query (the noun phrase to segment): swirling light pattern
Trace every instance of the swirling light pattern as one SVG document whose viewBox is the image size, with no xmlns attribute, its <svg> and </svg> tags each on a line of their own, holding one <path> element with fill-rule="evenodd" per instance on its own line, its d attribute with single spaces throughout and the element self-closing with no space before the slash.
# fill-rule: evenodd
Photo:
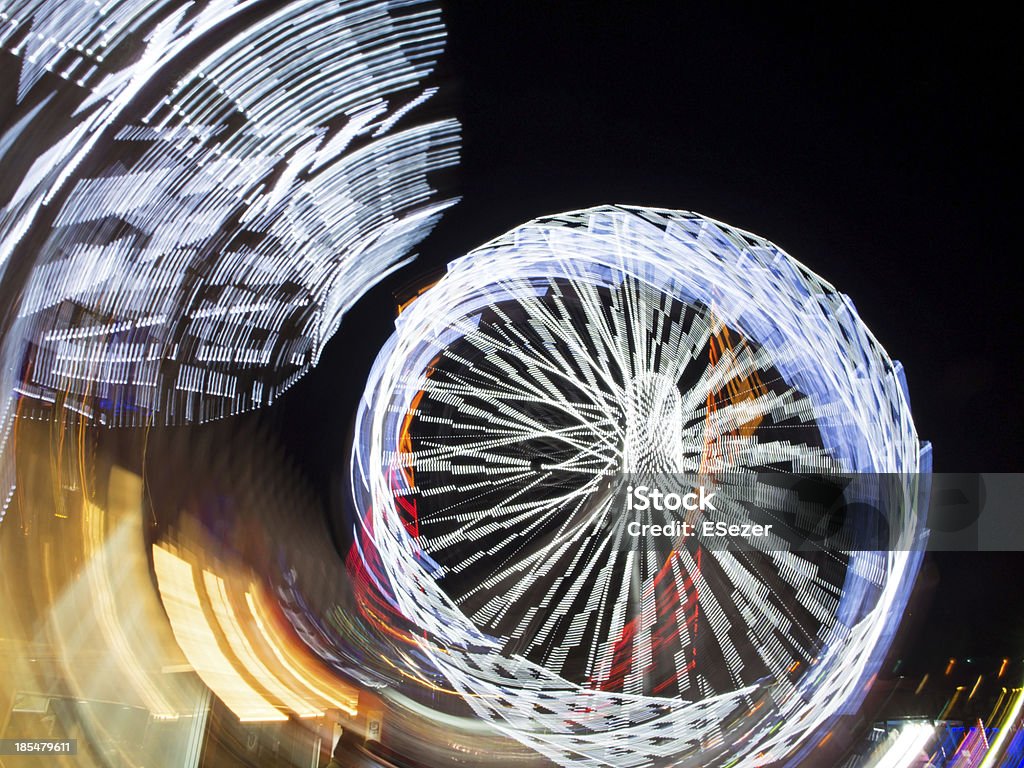
<svg viewBox="0 0 1024 768">
<path fill-rule="evenodd" d="M 562 765 L 765 764 L 797 754 L 844 708 L 858 701 L 885 648 L 919 563 L 920 508 L 917 472 L 930 470 L 930 453 L 915 434 L 902 373 L 861 322 L 849 299 L 769 242 L 693 213 L 625 207 L 601 207 L 532 221 L 454 261 L 445 277 L 404 309 L 369 378 L 356 427 L 351 477 L 355 507 L 363 513 L 359 539 L 363 569 L 383 605 L 414 628 L 407 635 L 424 680 L 436 669 L 478 715 Z M 622 529 L 607 492 L 608 479 L 627 473 L 696 473 L 703 476 L 769 470 L 795 472 L 897 472 L 904 482 L 890 515 L 896 537 L 890 550 L 803 554 L 769 543 L 760 551 L 710 550 L 691 540 L 666 551 L 622 547 Z M 726 501 L 723 513 L 742 520 L 747 508 Z"/>
<path fill-rule="evenodd" d="M 198 422 L 268 404 L 313 365 L 354 300 L 402 263 L 453 200 L 436 200 L 427 176 L 457 163 L 458 125 L 451 119 L 414 119 L 437 89 L 424 86 L 445 37 L 437 10 L 419 2 L 324 2 L 300 0 L 283 4 L 235 0 L 197 2 L 12 0 L 0 6 L 0 44 L 21 60 L 15 112 L 0 140 L 0 157 L 10 170 L 0 217 L 0 267 L 13 302 L 6 322 L 3 391 L 19 393 L 19 411 L 29 415 L 56 402 L 96 422 L 111 425 Z M 3 424 L 7 433 L 14 404 L 5 400 Z"/>
</svg>

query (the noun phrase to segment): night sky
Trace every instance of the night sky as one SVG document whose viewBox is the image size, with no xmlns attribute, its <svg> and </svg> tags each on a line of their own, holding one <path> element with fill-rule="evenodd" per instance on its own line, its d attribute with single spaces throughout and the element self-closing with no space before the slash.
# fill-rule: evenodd
<svg viewBox="0 0 1024 768">
<path fill-rule="evenodd" d="M 853 298 L 859 313 L 893 358 L 904 362 L 918 434 L 933 443 L 936 471 L 1021 471 L 1017 437 L 1022 431 L 1021 257 L 1015 225 L 1019 222 L 1021 52 L 1010 19 L 976 15 L 969 4 L 956 15 L 854 10 L 819 15 L 775 8 L 719 9 L 676 3 L 586 3 L 465 2 L 444 6 L 449 42 L 434 81 L 441 87 L 432 115 L 454 115 L 463 123 L 463 162 L 456 173 L 438 180 L 443 193 L 463 198 L 419 249 L 421 259 L 364 296 L 327 348 L 321 363 L 271 410 L 288 445 L 326 499 L 336 489 L 351 421 L 370 364 L 392 328 L 397 300 L 437 276 L 447 261 L 533 217 L 607 202 L 693 210 L 767 237 Z M 968 654 L 1024 654 L 1024 621 L 1017 591 L 1024 554 L 930 555 L 914 603 L 917 614 L 903 649 L 923 660 Z"/>
</svg>

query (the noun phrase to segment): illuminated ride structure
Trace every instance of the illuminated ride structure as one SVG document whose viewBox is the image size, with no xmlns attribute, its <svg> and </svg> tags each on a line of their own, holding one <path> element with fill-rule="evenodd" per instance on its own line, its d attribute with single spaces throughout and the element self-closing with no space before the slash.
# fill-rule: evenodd
<svg viewBox="0 0 1024 768">
<path fill-rule="evenodd" d="M 437 89 L 424 85 L 444 44 L 439 10 L 421 2 L 317 2 L 259 3 L 215 0 L 187 3 L 118 0 L 108 3 L 13 0 L 0 4 L 0 43 L 20 64 L 13 111 L 0 138 L 0 159 L 9 171 L 0 182 L 0 266 L 5 296 L 2 391 L 14 394 L 0 402 L 0 480 L 7 495 L 14 483 L 8 442 L 13 415 L 48 416 L 54 405 L 90 422 L 110 426 L 177 425 L 202 422 L 268 405 L 316 363 L 345 313 L 366 290 L 411 259 L 410 252 L 455 200 L 438 200 L 427 176 L 458 161 L 458 122 L 421 115 Z"/>
<path fill-rule="evenodd" d="M 454 261 L 444 277 L 405 309 L 371 373 L 357 424 L 351 476 L 362 560 L 377 599 L 405 622 L 424 676 L 436 670 L 479 716 L 562 765 L 762 764 L 797 754 L 845 708 L 855 706 L 884 653 L 919 562 L 920 507 L 916 476 L 931 463 L 913 428 L 902 372 L 859 320 L 851 301 L 775 246 L 760 238 L 692 213 L 608 206 L 534 220 Z M 795 549 L 770 536 L 750 548 L 713 547 L 694 535 L 664 542 L 631 540 L 620 502 L 623 483 L 678 477 L 747 477 L 746 491 L 718 494 L 715 520 L 742 522 L 779 512 L 790 502 L 772 499 L 761 473 L 897 473 L 902 482 L 889 516 L 889 546 L 867 550 Z"/>
</svg>

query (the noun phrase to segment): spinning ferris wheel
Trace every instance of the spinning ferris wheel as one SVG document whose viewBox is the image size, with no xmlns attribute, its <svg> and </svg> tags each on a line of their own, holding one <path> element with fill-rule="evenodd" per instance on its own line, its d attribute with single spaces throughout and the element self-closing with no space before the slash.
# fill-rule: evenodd
<svg viewBox="0 0 1024 768">
<path fill-rule="evenodd" d="M 390 599 L 425 636 L 423 651 L 476 711 L 548 754 L 571 742 L 583 763 L 630 743 L 635 763 L 684 754 L 755 710 L 754 699 L 768 692 L 783 724 L 765 733 L 759 749 L 788 749 L 847 699 L 869 666 L 892 605 L 899 602 L 912 559 L 907 544 L 919 527 L 912 487 L 891 519 L 902 549 L 794 548 L 772 535 L 751 547 L 709 546 L 697 536 L 636 540 L 621 504 L 622 487 L 631 482 L 723 482 L 713 519 L 733 523 L 779 521 L 795 500 L 764 485 L 764 474 L 910 473 L 920 468 L 920 448 L 910 420 L 899 370 L 865 329 L 847 299 L 769 242 L 694 214 L 609 207 L 533 221 L 454 262 L 444 278 L 406 309 L 371 375 L 357 430 L 353 482 Z M 818 687 L 816 712 L 806 709 L 807 686 Z M 688 518 L 699 525 L 708 513 L 695 510 Z"/>
</svg>

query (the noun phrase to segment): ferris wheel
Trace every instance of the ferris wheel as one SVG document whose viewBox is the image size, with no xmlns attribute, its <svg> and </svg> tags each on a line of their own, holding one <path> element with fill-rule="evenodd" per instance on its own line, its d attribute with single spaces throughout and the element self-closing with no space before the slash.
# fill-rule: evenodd
<svg viewBox="0 0 1024 768">
<path fill-rule="evenodd" d="M 901 598 L 913 564 L 908 545 L 891 551 L 804 547 L 770 534 L 750 546 L 716 545 L 698 535 L 636 537 L 629 523 L 658 524 L 663 516 L 625 514 L 622 491 L 638 484 L 718 488 L 713 511 L 695 510 L 685 518 L 698 532 L 704 522 L 777 524 L 801 504 L 790 489 L 769 488 L 765 476 L 918 471 L 922 460 L 898 369 L 865 329 L 846 298 L 771 243 L 694 214 L 608 206 L 534 221 L 452 263 L 447 275 L 406 309 L 374 368 L 360 414 L 352 484 L 359 508 L 371 510 L 373 542 L 394 604 L 421 629 L 439 668 L 475 710 L 565 764 L 592 763 L 610 748 L 631 750 L 635 762 L 683 755 L 759 709 L 754 700 L 767 693 L 781 718 L 763 732 L 759 750 L 796 743 L 847 699 L 882 644 L 882 627 Z M 911 540 L 920 524 L 911 491 L 892 519 L 898 540 Z M 820 689 L 814 714 L 807 706 L 808 685 Z M 576 744 L 572 760 L 563 755 L 562 736 Z"/>
</svg>

